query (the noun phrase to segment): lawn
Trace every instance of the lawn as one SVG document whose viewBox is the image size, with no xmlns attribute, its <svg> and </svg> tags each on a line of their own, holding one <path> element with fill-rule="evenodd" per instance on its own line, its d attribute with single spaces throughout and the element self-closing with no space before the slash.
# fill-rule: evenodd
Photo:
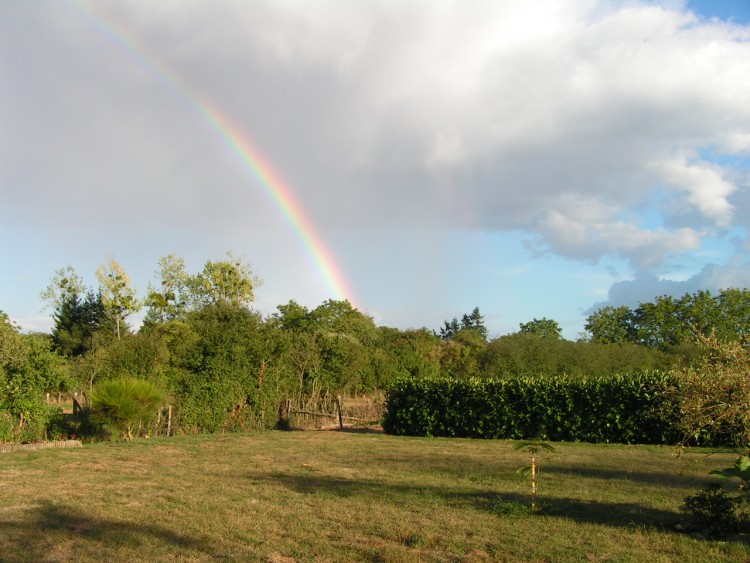
<svg viewBox="0 0 750 563">
<path fill-rule="evenodd" d="M 99 443 L 74 449 L 0 454 L 0 561 L 201 561 L 219 559 L 235 561 L 615 561 L 750 561 L 750 548 L 739 542 L 708 542 L 670 531 L 681 518 L 679 509 L 684 497 L 701 489 L 710 470 L 732 465 L 733 455 L 692 452 L 677 460 L 668 447 L 576 444 L 555 444 L 556 452 L 541 456 L 540 513 L 529 513 L 530 480 L 515 471 L 529 462 L 529 454 L 514 450 L 512 441 L 402 438 L 367 432 L 310 431 L 160 438 L 125 444 Z"/>
</svg>

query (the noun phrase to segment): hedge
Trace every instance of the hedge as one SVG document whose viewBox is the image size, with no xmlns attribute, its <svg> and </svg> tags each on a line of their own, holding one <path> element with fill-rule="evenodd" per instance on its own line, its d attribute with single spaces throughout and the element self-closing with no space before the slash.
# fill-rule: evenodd
<svg viewBox="0 0 750 563">
<path fill-rule="evenodd" d="M 516 378 L 507 380 L 451 379 L 401 379 L 386 389 L 386 407 L 383 426 L 387 433 L 398 435 L 520 439 L 539 439 L 555 441 L 579 441 L 603 443 L 675 444 L 681 437 L 677 429 L 677 406 L 670 401 L 668 390 L 675 387 L 675 380 L 666 373 L 647 372 L 639 374 L 606 378 L 585 378 L 564 376 L 552 378 Z"/>
</svg>

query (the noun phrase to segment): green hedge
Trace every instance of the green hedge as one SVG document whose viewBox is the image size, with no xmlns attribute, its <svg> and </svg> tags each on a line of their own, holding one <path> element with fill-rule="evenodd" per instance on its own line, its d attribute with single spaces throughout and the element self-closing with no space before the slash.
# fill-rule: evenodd
<svg viewBox="0 0 750 563">
<path fill-rule="evenodd" d="M 602 379 L 573 377 L 537 378 L 516 378 L 507 380 L 401 379 L 386 390 L 386 411 L 382 425 L 387 433 L 398 435 L 520 439 L 535 438 L 554 441 L 571 441 L 658 444 L 674 444 L 681 438 L 676 428 L 677 408 L 669 402 L 667 391 L 676 384 L 669 375 L 657 372 L 639 374 Z"/>
</svg>

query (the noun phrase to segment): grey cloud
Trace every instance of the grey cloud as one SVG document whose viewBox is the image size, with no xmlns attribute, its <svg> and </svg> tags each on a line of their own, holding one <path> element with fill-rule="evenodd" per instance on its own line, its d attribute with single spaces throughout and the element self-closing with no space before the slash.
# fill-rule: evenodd
<svg viewBox="0 0 750 563">
<path fill-rule="evenodd" d="M 655 266 L 672 256 L 695 249 L 711 227 L 746 226 L 747 216 L 731 211 L 747 186 L 732 184 L 731 171 L 714 166 L 715 182 L 702 183 L 659 166 L 715 145 L 732 154 L 746 154 L 750 129 L 750 81 L 750 29 L 700 21 L 684 13 L 633 3 L 533 3 L 394 2 L 301 4 L 293 2 L 146 3 L 130 1 L 95 5 L 139 39 L 147 57 L 159 61 L 156 71 L 103 33 L 86 33 L 92 24 L 66 4 L 24 9 L 25 20 L 42 28 L 33 38 L 15 28 L 13 55 L 3 55 L 3 71 L 11 85 L 12 115 L 3 115 L 20 138 L 2 140 L 4 174 L 37 191 L 23 195 L 10 182 L 3 182 L 3 197 L 17 202 L 46 200 L 57 211 L 70 199 L 85 201 L 85 215 L 101 215 L 103 222 L 139 216 L 144 224 L 164 220 L 177 227 L 204 223 L 220 229 L 253 231 L 269 224 L 273 207 L 222 143 L 197 114 L 192 96 L 206 96 L 249 134 L 292 187 L 301 204 L 317 224 L 343 229 L 417 226 L 526 231 L 544 248 L 564 256 L 594 261 L 606 255 L 623 256 L 636 267 Z M 669 215 L 662 226 L 644 225 L 627 218 L 660 190 L 680 205 L 662 210 L 697 221 L 673 227 Z M 158 76 L 161 64 L 175 74 L 177 85 Z M 41 153 L 46 162 L 33 166 Z"/>
</svg>

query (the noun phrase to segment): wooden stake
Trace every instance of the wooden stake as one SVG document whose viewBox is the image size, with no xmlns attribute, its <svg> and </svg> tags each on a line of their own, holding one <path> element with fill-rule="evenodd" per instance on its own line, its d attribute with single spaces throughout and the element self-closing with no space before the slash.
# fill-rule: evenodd
<svg viewBox="0 0 750 563">
<path fill-rule="evenodd" d="M 532 512 L 536 510 L 537 506 L 537 467 L 535 457 L 532 456 L 531 465 L 532 487 L 532 497 L 531 506 Z"/>
<path fill-rule="evenodd" d="M 340 428 L 342 431 L 344 428 L 343 420 L 342 405 L 341 396 L 337 395 L 338 416 Z"/>
<path fill-rule="evenodd" d="M 168 411 L 167 432 L 167 436 L 171 436 L 171 429 L 172 409 L 172 405 L 168 406 Z"/>
</svg>

